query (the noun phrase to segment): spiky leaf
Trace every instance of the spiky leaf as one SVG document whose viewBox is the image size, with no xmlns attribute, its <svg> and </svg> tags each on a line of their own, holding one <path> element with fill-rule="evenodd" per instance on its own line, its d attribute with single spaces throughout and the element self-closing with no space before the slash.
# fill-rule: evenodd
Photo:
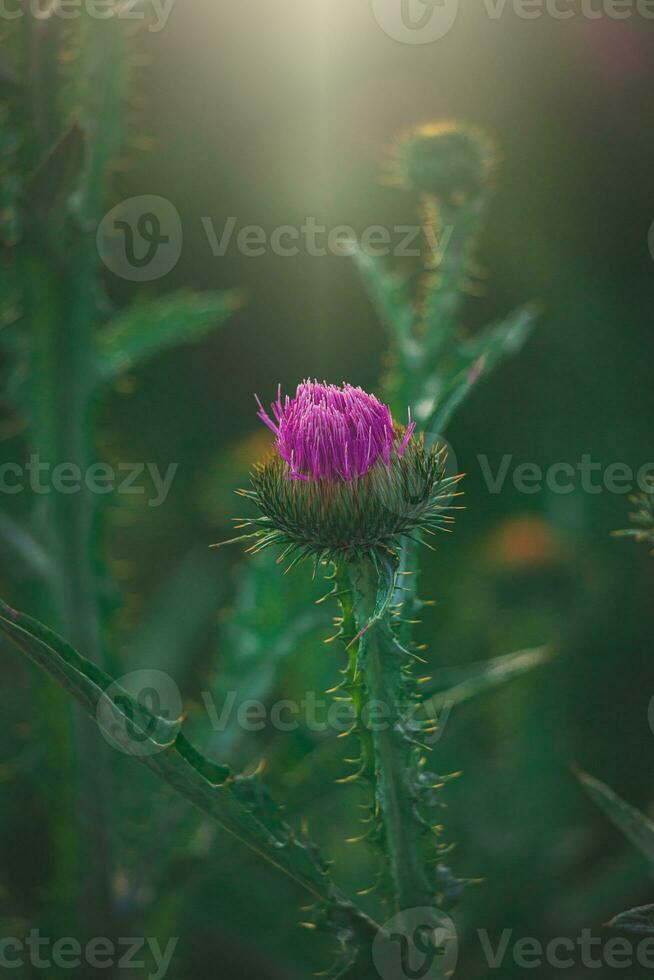
<svg viewBox="0 0 654 980">
<path fill-rule="evenodd" d="M 607 925 L 611 928 L 618 929 L 639 935 L 654 936 L 654 904 L 634 908 L 619 914 L 612 918 Z"/>
<path fill-rule="evenodd" d="M 377 931 L 375 924 L 343 895 L 330 880 L 326 866 L 311 841 L 298 837 L 282 819 L 278 808 L 268 793 L 259 775 L 244 777 L 233 774 L 229 768 L 207 759 L 190 744 L 181 731 L 182 719 L 168 719 L 157 715 L 114 682 L 111 677 L 79 654 L 61 638 L 41 624 L 0 601 L 0 632 L 70 693 L 96 722 L 99 707 L 110 712 L 120 732 L 124 751 L 135 756 L 183 797 L 204 812 L 227 832 L 281 870 L 310 893 L 316 904 L 316 921 L 336 932 L 342 947 L 367 947 Z"/>
<path fill-rule="evenodd" d="M 643 855 L 654 868 L 654 823 L 643 813 L 622 799 L 605 784 L 584 772 L 578 774 L 582 785 L 593 800 L 623 834 Z"/>
<path fill-rule="evenodd" d="M 448 706 L 458 705 L 490 691 L 544 664 L 552 657 L 554 652 L 551 647 L 543 646 L 500 656 L 489 660 L 461 667 L 437 670 L 427 690 L 436 690 L 425 704 L 426 710 L 438 712 Z"/>
<path fill-rule="evenodd" d="M 184 291 L 152 301 L 138 301 L 118 315 L 103 328 L 98 337 L 98 371 L 101 382 L 109 382 L 163 351 L 200 340 L 228 318 L 241 303 L 241 295 L 235 292 L 215 293 L 196 293 Z"/>
</svg>

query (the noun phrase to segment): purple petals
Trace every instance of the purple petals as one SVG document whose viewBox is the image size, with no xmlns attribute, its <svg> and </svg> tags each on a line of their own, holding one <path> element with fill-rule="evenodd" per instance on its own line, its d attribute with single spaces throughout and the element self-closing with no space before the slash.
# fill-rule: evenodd
<svg viewBox="0 0 654 980">
<path fill-rule="evenodd" d="M 291 478 L 305 480 L 350 480 L 362 476 L 380 460 L 389 467 L 396 439 L 390 410 L 374 396 L 348 384 L 341 387 L 306 380 L 299 385 L 293 400 L 286 395 L 282 403 L 281 388 L 278 388 L 277 400 L 271 406 L 273 418 L 267 413 L 257 396 L 259 418 L 276 434 L 276 447 L 280 455 L 289 464 Z M 403 454 L 416 427 L 409 414 L 409 423 L 403 439 L 397 449 L 398 456 Z"/>
</svg>

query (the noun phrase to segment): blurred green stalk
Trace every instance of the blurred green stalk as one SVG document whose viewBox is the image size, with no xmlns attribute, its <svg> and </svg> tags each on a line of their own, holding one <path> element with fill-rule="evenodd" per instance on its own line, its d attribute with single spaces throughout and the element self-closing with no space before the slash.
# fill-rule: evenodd
<svg viewBox="0 0 654 980">
<path fill-rule="evenodd" d="M 39 465 L 51 468 L 63 465 L 85 475 L 94 460 L 91 412 L 94 382 L 97 374 L 95 333 L 100 319 L 97 301 L 101 288 L 93 231 L 100 217 L 106 167 L 118 149 L 122 120 L 126 58 L 120 26 L 84 15 L 73 25 L 63 25 L 55 16 L 23 19 L 25 70 L 28 78 L 30 121 L 26 143 L 35 166 L 26 191 L 29 218 L 24 239 L 17 249 L 17 267 L 22 286 L 23 310 L 32 340 L 29 392 L 31 439 Z M 104 662 L 98 583 L 96 502 L 83 481 L 74 494 L 50 490 L 37 500 L 38 523 L 44 530 L 52 560 L 49 582 L 59 626 L 99 666 Z M 112 935 L 108 768 L 108 749 L 93 725 L 76 709 L 75 722 L 78 923 L 81 938 Z M 63 49 L 76 55 L 64 70 L 59 62 Z M 69 882 L 55 882 L 55 895 L 68 894 Z M 57 855 L 58 876 L 70 875 L 70 869 Z"/>
</svg>

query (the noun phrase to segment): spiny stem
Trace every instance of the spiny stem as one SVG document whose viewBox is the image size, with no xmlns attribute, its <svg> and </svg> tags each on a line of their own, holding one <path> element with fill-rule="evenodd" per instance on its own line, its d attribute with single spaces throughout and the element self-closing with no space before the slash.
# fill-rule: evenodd
<svg viewBox="0 0 654 980">
<path fill-rule="evenodd" d="M 396 911 L 434 905 L 434 890 L 430 887 L 426 871 L 422 840 L 425 828 L 420 818 L 411 784 L 412 758 L 415 749 L 402 731 L 403 662 L 395 641 L 388 614 L 364 633 L 359 642 L 358 666 L 363 674 L 375 768 L 375 809 L 382 822 L 385 843 L 389 858 Z M 374 608 L 379 585 L 377 573 L 370 561 L 352 565 L 351 576 L 356 624 L 361 630 L 370 619 Z"/>
</svg>

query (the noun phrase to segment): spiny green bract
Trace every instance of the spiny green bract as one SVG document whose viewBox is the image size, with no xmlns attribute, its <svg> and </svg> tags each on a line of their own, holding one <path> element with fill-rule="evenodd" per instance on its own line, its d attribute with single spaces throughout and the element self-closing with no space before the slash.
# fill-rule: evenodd
<svg viewBox="0 0 654 980">
<path fill-rule="evenodd" d="M 446 449 L 440 446 L 426 447 L 422 438 L 409 441 L 403 456 L 394 453 L 390 466 L 379 463 L 362 476 L 351 480 L 320 480 L 302 481 L 290 479 L 288 464 L 276 453 L 265 463 L 257 466 L 251 476 L 252 489 L 238 492 L 257 506 L 263 516 L 239 519 L 241 527 L 251 527 L 255 530 L 235 540 L 254 539 L 250 550 L 256 551 L 273 544 L 284 546 L 280 561 L 293 555 L 293 563 L 309 556 L 321 560 L 353 560 L 379 552 L 395 552 L 400 537 L 419 532 L 431 533 L 454 520 L 448 513 L 459 477 L 446 477 Z M 403 430 L 396 426 L 396 439 L 401 442 Z"/>
</svg>

